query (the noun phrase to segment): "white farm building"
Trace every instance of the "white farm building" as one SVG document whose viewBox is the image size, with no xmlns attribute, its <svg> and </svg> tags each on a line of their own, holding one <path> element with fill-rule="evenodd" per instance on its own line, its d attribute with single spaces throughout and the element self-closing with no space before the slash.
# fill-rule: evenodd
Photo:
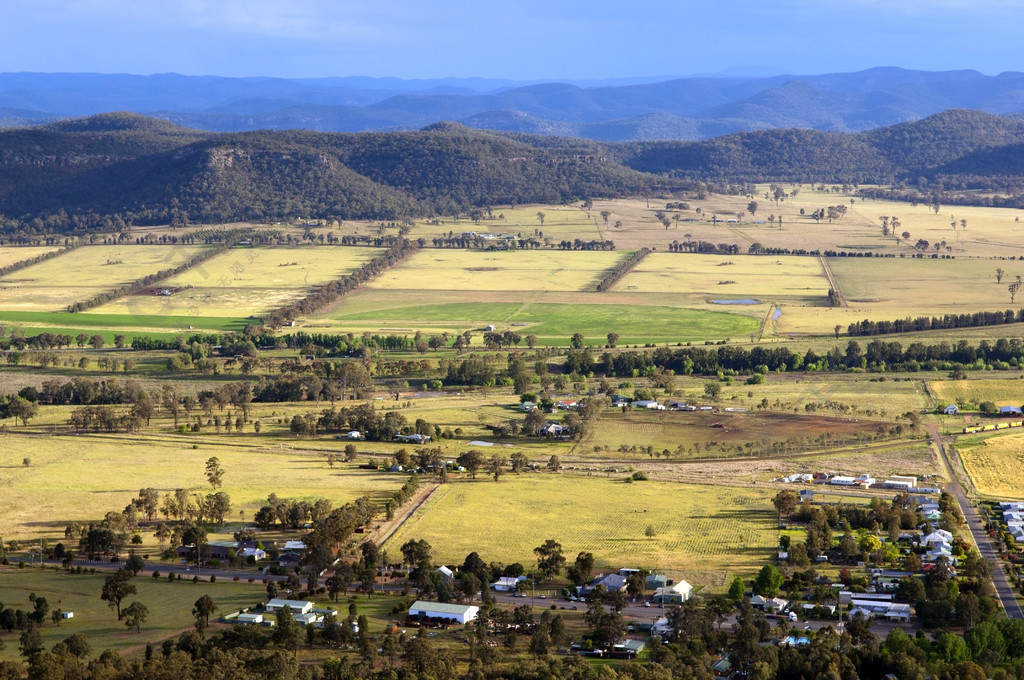
<svg viewBox="0 0 1024 680">
<path fill-rule="evenodd" d="M 417 618 L 424 621 L 437 620 L 450 620 L 462 624 L 470 622 L 477 618 L 479 611 L 479 607 L 470 605 L 463 605 L 416 600 L 408 611 L 408 618 Z"/>
</svg>

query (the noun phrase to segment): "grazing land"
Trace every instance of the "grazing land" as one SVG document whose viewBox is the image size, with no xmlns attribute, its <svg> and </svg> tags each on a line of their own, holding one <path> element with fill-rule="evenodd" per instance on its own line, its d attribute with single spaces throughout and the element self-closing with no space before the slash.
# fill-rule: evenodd
<svg viewBox="0 0 1024 680">
<path fill-rule="evenodd" d="M 240 509 L 251 518 L 272 492 L 284 498 L 308 499 L 328 498 L 336 507 L 366 494 L 378 499 L 403 485 L 406 476 L 356 469 L 353 464 L 338 463 L 330 469 L 324 453 L 307 449 L 296 442 L 280 443 L 256 440 L 249 436 L 211 438 L 205 441 L 167 435 L 28 435 L 0 434 L 0 479 L 6 500 L 0 514 L 5 539 L 38 536 L 61 539 L 67 523 L 93 521 L 110 510 L 120 511 L 145 487 L 153 486 L 163 493 L 179 488 L 205 493 L 210 492 L 204 474 L 204 462 L 215 455 L 225 470 L 223 490 L 229 494 L 236 514 Z"/>
<path fill-rule="evenodd" d="M 218 609 L 213 619 L 222 613 L 229 613 L 259 603 L 266 593 L 259 579 L 252 583 L 222 580 L 214 584 L 206 582 L 192 583 L 191 579 L 170 583 L 166 578 L 152 579 L 149 571 L 132 580 L 139 593 L 124 600 L 124 607 L 137 600 L 147 606 L 150 614 L 138 633 L 117 620 L 115 610 L 99 598 L 107 573 L 73 574 L 47 569 L 2 567 L 0 571 L 0 602 L 27 610 L 33 608 L 28 599 L 30 593 L 46 598 L 51 609 L 74 613 L 74 618 L 62 620 L 58 626 L 50 623 L 39 628 L 45 650 L 74 634 L 86 635 L 95 656 L 108 648 L 122 653 L 141 650 L 147 642 L 177 636 L 193 626 L 194 618 L 191 613 L 194 602 L 204 595 L 211 595 Z M 7 634 L 5 650 L 0 651 L 0 660 L 19 660 L 17 634 Z"/>
<path fill-rule="evenodd" d="M 0 267 L 6 267 L 57 250 L 57 247 L 35 247 L 31 246 L 21 247 L 0 247 Z M 0 285 L 4 285 L 7 283 L 3 281 Z"/>
<path fill-rule="evenodd" d="M 95 246 L 81 247 L 46 261 L 15 272 L 5 280 L 0 290 L 0 309 L 51 312 L 63 310 L 71 303 L 88 299 L 99 293 L 105 292 L 162 270 L 171 269 L 182 264 L 203 250 L 205 246 L 132 245 L 118 246 Z"/>
<path fill-rule="evenodd" d="M 684 577 L 692 584 L 720 587 L 737 574 L 750 575 L 760 567 L 776 545 L 778 536 L 769 490 L 698 486 L 650 481 L 624 484 L 625 472 L 613 477 L 542 474 L 506 475 L 497 485 L 482 473 L 478 480 L 443 485 L 384 546 L 393 551 L 410 539 L 425 540 L 433 546 L 438 562 L 460 563 L 470 551 L 478 551 L 485 560 L 519 562 L 530 559 L 533 548 L 554 537 L 570 557 L 581 551 L 591 551 L 604 569 L 634 564 Z M 657 533 L 652 539 L 644 536 L 648 525 Z"/>
</svg>

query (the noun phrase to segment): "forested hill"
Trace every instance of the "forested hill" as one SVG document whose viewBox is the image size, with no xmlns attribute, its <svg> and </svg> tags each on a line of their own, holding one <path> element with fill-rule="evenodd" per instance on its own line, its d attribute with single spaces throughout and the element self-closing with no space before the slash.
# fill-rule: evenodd
<svg viewBox="0 0 1024 680">
<path fill-rule="evenodd" d="M 277 220 L 297 217 L 394 220 L 409 216 L 448 214 L 490 204 L 567 202 L 586 197 L 610 197 L 678 189 L 682 182 L 639 172 L 610 159 L 608 149 L 588 142 L 544 140 L 544 145 L 450 124 L 438 124 L 418 132 L 345 134 L 296 131 L 266 131 L 222 134 L 193 131 L 131 114 L 107 114 L 45 126 L 0 131 L 0 214 L 6 218 L 6 228 L 32 227 L 44 231 L 101 228 L 119 223 L 154 224 L 185 220 L 203 223 L 244 220 Z"/>
<path fill-rule="evenodd" d="M 795 182 L 916 183 L 919 178 L 936 179 L 959 184 L 964 176 L 971 175 L 976 179 L 1020 176 L 1020 161 L 1009 165 L 1000 151 L 1024 143 L 1024 116 L 996 116 L 977 111 L 949 110 L 919 121 L 905 123 L 861 133 L 833 133 L 799 129 L 771 130 L 727 135 L 699 142 L 632 143 L 618 146 L 618 158 L 625 164 L 637 170 L 705 180 L 725 180 L 738 182 L 790 181 Z"/>
<path fill-rule="evenodd" d="M 752 182 L 815 182 L 894 185 L 901 194 L 944 192 L 943 202 L 950 202 L 948 193 L 973 189 L 1000 190 L 1002 205 L 1024 205 L 1024 118 L 953 109 L 920 121 L 859 133 L 833 133 L 793 129 L 733 134 L 706 141 L 610 144 L 578 139 L 480 131 L 442 122 L 414 132 L 341 134 L 300 131 L 261 131 L 246 133 L 211 133 L 185 129 L 163 121 L 130 114 L 107 114 L 36 127 L 0 130 L 0 218 L 4 231 L 25 229 L 50 233 L 115 226 L 121 222 L 145 224 L 310 218 L 395 220 L 410 216 L 449 215 L 474 208 L 516 203 L 564 203 L 590 198 L 668 194 L 694 191 L 699 183 L 743 185 Z"/>
</svg>

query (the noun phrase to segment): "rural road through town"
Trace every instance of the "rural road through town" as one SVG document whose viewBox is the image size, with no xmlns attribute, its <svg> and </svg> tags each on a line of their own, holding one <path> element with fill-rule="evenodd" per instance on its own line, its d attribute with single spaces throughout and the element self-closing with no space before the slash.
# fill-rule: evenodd
<svg viewBox="0 0 1024 680">
<path fill-rule="evenodd" d="M 994 565 L 991 574 L 996 592 L 1008 617 L 1024 620 L 1024 616 L 1014 590 L 1008 580 L 1000 559 L 985 529 L 985 524 L 975 506 L 969 501 L 953 468 L 943 439 L 936 426 L 931 425 L 927 428 L 937 448 L 950 480 L 949 488 L 956 498 L 982 558 Z"/>
</svg>

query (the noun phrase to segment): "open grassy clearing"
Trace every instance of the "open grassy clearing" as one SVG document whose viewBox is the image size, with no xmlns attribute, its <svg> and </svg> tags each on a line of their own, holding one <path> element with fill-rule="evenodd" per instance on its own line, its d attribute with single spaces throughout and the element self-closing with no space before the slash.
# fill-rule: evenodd
<svg viewBox="0 0 1024 680">
<path fill-rule="evenodd" d="M 242 435 L 202 438 L 182 436 L 141 434 L 29 436 L 0 434 L 0 485 L 6 498 L 0 513 L 5 539 L 33 536 L 61 537 L 67 522 L 97 520 L 109 511 L 121 511 L 142 487 L 156 487 L 161 493 L 182 487 L 206 494 L 211 492 L 204 475 L 205 460 L 216 455 L 225 471 L 223 490 L 231 496 L 234 515 L 242 510 L 251 518 L 271 492 L 286 498 L 328 498 L 337 506 L 366 494 L 379 498 L 402 486 L 406 476 L 358 470 L 353 464 L 337 463 L 333 469 L 328 468 L 322 453 L 292 449 L 293 442 L 283 445 Z M 42 429 L 47 425 L 45 413 L 38 418 Z M 22 465 L 25 458 L 32 460 L 29 466 Z"/>
<path fill-rule="evenodd" d="M 152 579 L 148 571 L 132 580 L 139 593 L 130 596 L 122 603 L 122 607 L 136 601 L 147 605 L 150 614 L 138 633 L 117 620 L 116 613 L 100 596 L 106 573 L 71 575 L 51 569 L 18 569 L 6 567 L 0 573 L 0 600 L 8 607 L 30 611 L 33 605 L 27 600 L 30 592 L 45 598 L 52 609 L 74 612 L 74 619 L 62 620 L 58 626 L 49 621 L 39 629 L 43 639 L 43 647 L 48 650 L 62 640 L 77 633 L 85 634 L 92 648 L 92 658 L 98 657 L 107 648 L 121 652 L 142 651 L 146 643 L 172 636 L 176 638 L 184 629 L 191 629 L 194 618 L 191 613 L 195 601 L 203 595 L 210 595 L 218 608 L 214 617 L 254 605 L 265 598 L 265 587 L 259 579 L 252 584 L 222 580 L 214 584 L 185 581 L 169 583 L 166 578 Z M 0 634 L 6 645 L 0 656 L 2 660 L 19 661 L 18 632 Z"/>
<path fill-rule="evenodd" d="M 25 246 L 27 247 L 13 246 L 0 247 L 0 267 L 4 267 L 31 259 L 58 249 L 58 247 L 49 246 L 41 247 Z"/>
<path fill-rule="evenodd" d="M 523 251 L 486 252 L 459 250 L 437 250 L 432 249 L 417 253 L 370 283 L 367 287 L 380 290 L 497 291 L 509 290 L 528 291 L 592 291 L 607 271 L 629 255 L 628 251 Z"/>
<path fill-rule="evenodd" d="M 648 481 L 626 485 L 621 479 L 533 473 L 506 476 L 497 484 L 481 475 L 478 480 L 442 485 L 430 500 L 386 543 L 387 550 L 393 551 L 410 539 L 425 539 L 433 546 L 436 561 L 460 563 L 470 551 L 478 551 L 485 561 L 521 562 L 529 568 L 534 559 L 533 548 L 554 537 L 571 561 L 578 551 L 592 551 L 602 568 L 644 566 L 685 579 L 695 585 L 723 586 L 734 574 L 750 575 L 765 562 L 778 540 L 769 490 L 707 487 Z M 652 525 L 657 535 L 654 539 L 645 538 L 645 528 Z"/>
<path fill-rule="evenodd" d="M 962 438 L 957 441 L 957 450 L 964 467 L 978 493 L 993 498 L 1006 500 L 1024 498 L 1024 479 L 1021 475 L 1021 471 L 1024 467 L 1024 434 L 1011 431 L 1013 433 L 978 437 Z"/>
<path fill-rule="evenodd" d="M 46 311 L 60 311 L 73 302 L 89 299 L 95 295 L 141 278 L 147 275 L 178 266 L 203 250 L 207 246 L 147 246 L 125 245 L 121 246 L 93 246 L 81 247 L 57 257 L 16 272 L 0 282 L 0 308 L 7 310 Z"/>
<path fill-rule="evenodd" d="M 96 313 L 153 316 L 213 317 L 239 315 L 259 315 L 300 297 L 315 286 L 338 278 L 353 271 L 383 251 L 375 248 L 301 246 L 270 248 L 234 248 L 161 283 L 160 288 L 191 287 L 168 296 L 148 294 L 125 297 L 96 309 Z"/>
</svg>

